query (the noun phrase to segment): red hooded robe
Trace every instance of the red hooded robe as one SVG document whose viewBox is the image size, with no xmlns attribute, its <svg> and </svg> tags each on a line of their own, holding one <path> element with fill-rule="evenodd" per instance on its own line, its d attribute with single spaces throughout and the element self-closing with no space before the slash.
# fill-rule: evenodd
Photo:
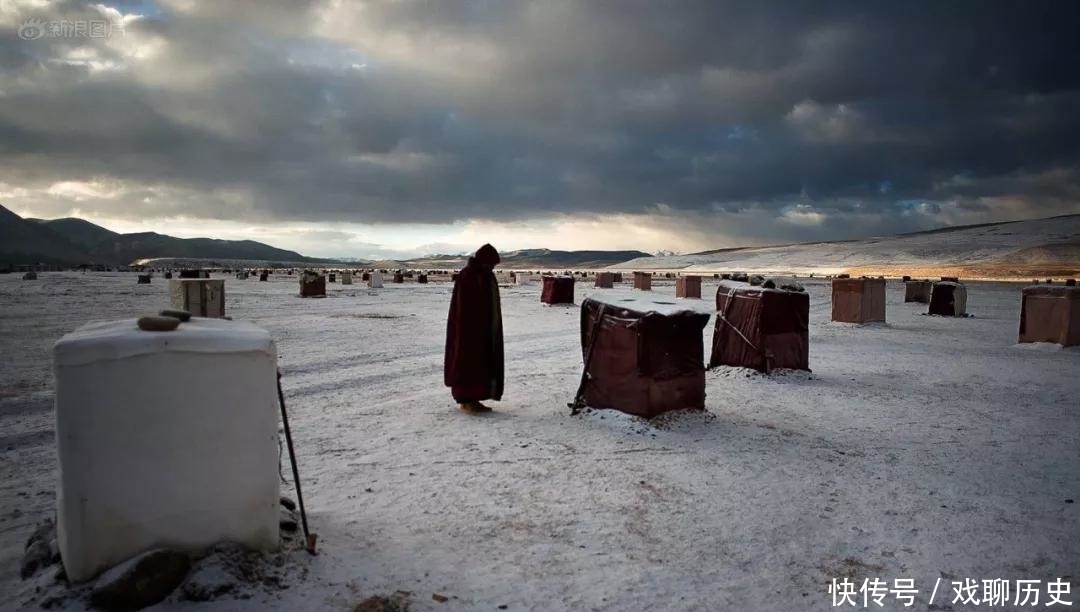
<svg viewBox="0 0 1080 612">
<path fill-rule="evenodd" d="M 489 244 L 484 244 L 460 272 L 454 287 L 448 317 L 444 369 L 444 384 L 451 388 L 453 397 L 460 403 L 491 399 L 499 401 L 503 392 L 504 372 L 503 336 L 499 292 L 493 269 L 500 261 L 497 250 Z"/>
</svg>

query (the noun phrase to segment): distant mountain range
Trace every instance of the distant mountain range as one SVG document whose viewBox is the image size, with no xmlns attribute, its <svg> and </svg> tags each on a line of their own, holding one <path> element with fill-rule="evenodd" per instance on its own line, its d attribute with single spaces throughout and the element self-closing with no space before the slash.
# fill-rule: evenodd
<svg viewBox="0 0 1080 612">
<path fill-rule="evenodd" d="M 138 261 L 153 260 L 150 265 L 223 267 L 280 263 L 292 266 L 371 266 L 385 268 L 454 268 L 463 266 L 468 255 L 437 255 L 401 261 L 366 262 L 361 260 L 342 260 L 306 257 L 298 253 L 249 240 L 239 241 L 198 238 L 183 239 L 151 232 L 121 234 L 76 217 L 48 220 L 23 218 L 0 205 L 0 266 L 34 264 L 68 265 L 97 264 L 115 266 L 130 265 Z M 502 267 L 509 269 L 539 268 L 544 269 L 603 267 L 650 255 L 640 251 L 555 251 L 544 248 L 502 252 Z"/>
<path fill-rule="evenodd" d="M 1051 218 L 950 227 L 912 233 L 855 240 L 720 249 L 687 255 L 656 257 L 629 261 L 613 267 L 620 269 L 678 270 L 690 273 L 713 273 L 731 271 L 771 274 L 835 274 L 872 275 L 929 277 L 943 275 L 973 278 L 1028 279 L 1038 277 L 1080 277 L 1080 215 L 1065 215 Z"/>
<path fill-rule="evenodd" d="M 11 264 L 44 263 L 78 263 L 86 257 L 84 251 L 76 244 L 46 226 L 26 220 L 0 205 L 0 265 Z"/>
<path fill-rule="evenodd" d="M 971 278 L 1016 278 L 1080 276 L 1080 214 L 1041 219 L 951 227 L 914 233 L 854 240 L 721 249 L 686 255 L 653 256 L 640 251 L 566 251 L 534 249 L 501 252 L 501 268 L 554 270 L 595 268 L 673 270 L 698 273 L 730 271 L 803 274 L 831 274 L 835 273 L 931 276 L 938 274 Z M 183 239 L 151 232 L 120 234 L 78 218 L 46 220 L 23 218 L 0 205 L 0 266 L 35 264 L 78 265 L 82 264 L 129 265 L 141 260 L 161 260 L 160 265 L 217 267 L 273 265 L 440 269 L 461 268 L 469 255 L 434 255 L 410 259 L 373 262 L 314 258 L 254 241 L 236 241 L 205 238 Z"/>
<path fill-rule="evenodd" d="M 334 260 L 310 258 L 295 252 L 248 240 L 238 241 L 203 238 L 183 239 L 151 232 L 120 234 L 81 219 L 69 218 L 50 220 L 23 218 L 0 205 L 0 266 L 10 264 L 40 264 L 76 265 L 85 264 L 127 265 L 139 259 L 156 258 L 200 258 L 244 260 L 281 261 L 316 264 L 333 263 Z"/>
</svg>

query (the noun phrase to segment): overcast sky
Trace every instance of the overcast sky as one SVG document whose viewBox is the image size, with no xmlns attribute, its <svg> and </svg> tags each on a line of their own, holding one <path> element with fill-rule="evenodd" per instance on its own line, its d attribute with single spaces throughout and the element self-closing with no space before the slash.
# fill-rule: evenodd
<svg viewBox="0 0 1080 612">
<path fill-rule="evenodd" d="M 311 255 L 356 257 L 470 250 L 488 240 L 500 248 L 633 248 L 684 252 L 729 246 L 881 235 L 949 225 L 1080 213 L 1080 1 L 761 2 L 625 0 L 567 1 L 448 0 L 377 2 L 275 0 L 221 1 L 172 0 L 90 3 L 41 0 L 0 0 L 0 203 L 25 216 L 79 216 L 114 229 L 262 240 Z"/>
</svg>

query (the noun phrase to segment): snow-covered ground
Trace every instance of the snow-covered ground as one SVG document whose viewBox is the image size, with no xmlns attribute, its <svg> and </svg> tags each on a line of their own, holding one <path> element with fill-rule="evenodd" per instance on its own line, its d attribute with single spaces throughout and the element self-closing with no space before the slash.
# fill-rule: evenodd
<svg viewBox="0 0 1080 612">
<path fill-rule="evenodd" d="M 834 274 L 847 271 L 857 271 L 862 274 L 935 275 L 930 272 L 904 271 L 921 268 L 975 268 L 975 274 L 1002 277 L 1031 278 L 1030 270 L 1023 270 L 1025 264 L 1043 264 L 1046 270 L 1064 268 L 1073 274 L 1080 263 L 1080 214 L 1061 217 L 981 226 L 974 226 L 928 232 L 845 241 L 744 248 L 697 255 L 662 256 L 636 259 L 611 267 L 624 270 L 682 270 L 688 272 L 726 272 L 730 271 Z M 1056 252 L 1045 252 L 1046 245 L 1063 245 Z M 951 273 L 973 278 L 972 270 Z"/>
<path fill-rule="evenodd" d="M 888 324 L 860 327 L 830 323 L 827 285 L 811 282 L 811 373 L 764 376 L 731 368 L 708 373 L 707 413 L 674 414 L 651 423 L 603 410 L 570 417 L 568 407 L 581 371 L 577 308 L 541 306 L 538 285 L 502 288 L 507 370 L 506 396 L 491 416 L 459 414 L 440 379 L 449 284 L 330 287 L 327 299 L 299 299 L 294 277 L 276 276 L 269 282 L 226 280 L 227 312 L 270 329 L 278 345 L 311 524 L 320 537 L 321 556 L 292 553 L 284 588 L 255 589 L 253 599 L 161 604 L 157 610 L 348 610 L 370 595 L 408 591 L 413 610 L 825 610 L 833 603 L 826 586 L 832 578 L 913 579 L 919 591 L 914 609 L 926 610 L 935 581 L 942 580 L 933 609 L 950 609 L 952 580 L 1071 578 L 1074 604 L 1080 597 L 1080 507 L 1070 501 L 1080 497 L 1080 351 L 1047 345 L 1016 346 L 1020 285 L 971 283 L 968 320 L 921 316 L 926 306 L 904 303 L 901 283 L 888 285 Z M 33 525 L 53 512 L 55 479 L 50 346 L 84 321 L 147 314 L 168 304 L 165 280 L 137 286 L 134 274 L 43 273 L 36 282 L 0 275 L 0 594 L 0 609 L 17 609 L 35 600 L 31 585 L 18 581 L 18 560 Z M 658 280 L 654 293 L 674 302 L 672 284 Z M 578 296 L 614 294 L 578 284 Z M 703 294 L 711 298 L 716 285 L 706 281 Z"/>
</svg>

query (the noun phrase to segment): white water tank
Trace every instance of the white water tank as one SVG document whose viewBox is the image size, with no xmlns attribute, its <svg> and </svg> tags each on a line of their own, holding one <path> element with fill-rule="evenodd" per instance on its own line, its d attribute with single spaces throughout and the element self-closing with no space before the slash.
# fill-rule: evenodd
<svg viewBox="0 0 1080 612">
<path fill-rule="evenodd" d="M 259 550 L 278 547 L 279 495 L 276 371 L 276 348 L 268 332 L 248 322 L 194 318 L 170 332 L 140 331 L 133 320 L 90 323 L 58 340 L 53 350 L 56 393 L 56 432 L 59 460 L 58 543 L 68 578 L 81 582 L 147 549 L 164 546 L 195 550 L 230 540 Z"/>
</svg>

